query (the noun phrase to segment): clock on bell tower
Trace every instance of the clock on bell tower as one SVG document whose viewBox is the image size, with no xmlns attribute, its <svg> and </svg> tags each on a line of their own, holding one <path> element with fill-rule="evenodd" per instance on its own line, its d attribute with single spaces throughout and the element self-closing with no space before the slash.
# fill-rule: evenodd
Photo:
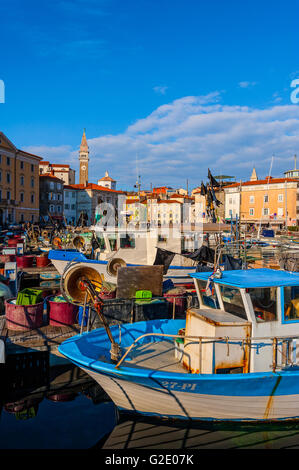
<svg viewBox="0 0 299 470">
<path fill-rule="evenodd" d="M 82 184 L 86 185 L 88 182 L 88 170 L 89 154 L 89 150 L 86 137 L 85 130 L 86 129 L 84 129 L 80 147 L 79 154 L 80 169 L 79 176 L 79 183 Z"/>
</svg>

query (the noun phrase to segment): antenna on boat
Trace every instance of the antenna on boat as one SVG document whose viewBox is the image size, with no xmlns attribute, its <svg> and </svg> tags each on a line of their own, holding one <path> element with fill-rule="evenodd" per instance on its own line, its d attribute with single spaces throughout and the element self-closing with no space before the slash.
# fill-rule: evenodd
<svg viewBox="0 0 299 470">
<path fill-rule="evenodd" d="M 136 184 L 133 186 L 136 188 L 138 188 L 138 197 L 140 203 L 140 192 L 141 182 L 141 178 L 139 174 L 138 161 L 138 155 L 136 152 L 136 169 L 137 177 Z"/>
</svg>

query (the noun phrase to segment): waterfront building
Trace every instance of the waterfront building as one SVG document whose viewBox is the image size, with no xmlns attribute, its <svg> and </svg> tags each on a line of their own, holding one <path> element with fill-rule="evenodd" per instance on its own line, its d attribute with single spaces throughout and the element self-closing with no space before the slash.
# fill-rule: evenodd
<svg viewBox="0 0 299 470">
<path fill-rule="evenodd" d="M 74 225 L 75 225 L 78 219 L 77 210 L 77 197 L 78 189 L 70 185 L 64 185 L 64 216 L 67 224 Z"/>
<path fill-rule="evenodd" d="M 39 171 L 40 175 L 45 174 L 52 174 L 56 177 L 62 180 L 63 180 L 64 184 L 68 185 L 71 184 L 75 184 L 75 170 L 71 169 L 69 164 L 59 164 L 51 163 L 48 161 L 42 161 L 39 165 Z"/>
<path fill-rule="evenodd" d="M 297 225 L 297 221 L 299 210 L 299 198 L 298 191 L 299 181 L 295 178 L 279 178 L 267 177 L 263 179 L 251 179 L 250 181 L 235 183 L 225 188 L 225 203 L 226 211 L 225 215 L 227 220 L 234 219 L 238 215 L 242 224 L 251 224 L 271 225 L 281 229 L 284 226 L 292 226 Z"/>
<path fill-rule="evenodd" d="M 39 164 L 42 159 L 42 157 L 17 149 L 4 133 L 0 131 L 0 225 L 16 223 L 30 222 L 34 223 L 39 221 Z"/>
<path fill-rule="evenodd" d="M 89 183 L 68 185 L 68 191 L 76 190 L 76 217 L 77 219 L 84 214 L 88 225 L 94 224 L 96 221 L 97 215 L 100 215 L 100 211 L 96 208 L 100 205 L 104 204 L 101 210 L 109 210 L 108 217 L 114 217 L 116 221 L 118 217 L 118 208 L 123 207 L 123 203 L 119 201 L 119 197 L 125 196 L 123 192 L 114 190 L 92 183 Z"/>
<path fill-rule="evenodd" d="M 40 218 L 46 222 L 51 221 L 63 221 L 64 199 L 64 191 L 63 189 L 64 185 L 62 180 L 54 176 L 54 172 L 50 174 L 43 174 L 39 176 L 40 185 L 40 193 L 39 197 L 40 205 Z"/>
</svg>

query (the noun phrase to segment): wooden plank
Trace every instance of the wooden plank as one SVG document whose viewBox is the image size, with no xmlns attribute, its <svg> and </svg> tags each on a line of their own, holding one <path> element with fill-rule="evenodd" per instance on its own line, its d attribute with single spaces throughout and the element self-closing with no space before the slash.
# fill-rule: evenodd
<svg viewBox="0 0 299 470">
<path fill-rule="evenodd" d="M 156 265 L 154 266 L 120 267 L 117 271 L 117 297 L 119 298 L 128 299 L 136 297 L 136 291 L 141 290 L 150 290 L 154 296 L 162 296 L 163 270 L 163 266 Z"/>
</svg>

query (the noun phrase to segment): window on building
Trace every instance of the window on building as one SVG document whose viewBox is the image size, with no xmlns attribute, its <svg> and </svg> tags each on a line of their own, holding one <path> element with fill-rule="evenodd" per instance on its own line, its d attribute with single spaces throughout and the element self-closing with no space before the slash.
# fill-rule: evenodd
<svg viewBox="0 0 299 470">
<path fill-rule="evenodd" d="M 20 161 L 20 169 L 24 169 L 24 162 L 22 161 Z"/>
<path fill-rule="evenodd" d="M 24 177 L 22 174 L 20 177 L 20 185 L 23 186 L 24 186 Z"/>
<path fill-rule="evenodd" d="M 269 198 L 268 195 L 264 195 L 264 202 L 267 203 L 269 202 Z"/>
<path fill-rule="evenodd" d="M 53 213 L 54 211 L 54 205 L 50 205 L 49 207 L 49 211 Z"/>
<path fill-rule="evenodd" d="M 54 182 L 50 182 L 50 189 L 52 189 L 53 191 L 54 187 Z"/>
<path fill-rule="evenodd" d="M 278 194 L 278 202 L 283 202 L 283 194 Z"/>
<path fill-rule="evenodd" d="M 250 216 L 254 216 L 254 208 L 250 208 L 249 210 L 249 214 Z"/>
<path fill-rule="evenodd" d="M 34 166 L 35 165 L 31 164 L 31 172 L 34 172 Z"/>
<path fill-rule="evenodd" d="M 69 192 L 67 191 L 65 191 L 65 198 L 67 198 L 68 200 L 69 196 Z"/>
<path fill-rule="evenodd" d="M 35 199 L 35 195 L 33 194 L 31 194 L 31 203 L 34 203 Z"/>
<path fill-rule="evenodd" d="M 252 194 L 252 196 L 250 196 L 250 202 L 252 205 L 255 201 L 255 198 Z"/>
<path fill-rule="evenodd" d="M 59 192 L 57 195 L 57 199 L 58 201 L 62 201 L 62 196 Z"/>
<path fill-rule="evenodd" d="M 67 210 L 68 210 L 70 206 L 68 205 L 70 204 L 64 204 L 64 208 Z"/>
<path fill-rule="evenodd" d="M 278 216 L 281 217 L 284 215 L 284 211 L 283 208 L 278 208 Z"/>
<path fill-rule="evenodd" d="M 10 200 L 11 198 L 11 192 L 9 191 L 7 191 L 7 200 Z"/>
<path fill-rule="evenodd" d="M 2 155 L 0 155 L 0 163 L 2 163 Z M 1 144 L 1 139 L 0 142 Z"/>
<path fill-rule="evenodd" d="M 21 216 L 21 220 L 20 218 L 21 222 L 24 222 L 24 215 L 22 212 Z"/>
<path fill-rule="evenodd" d="M 20 202 L 24 202 L 24 194 L 22 191 L 20 194 Z"/>
<path fill-rule="evenodd" d="M 6 180 L 8 184 L 9 183 L 11 182 L 11 177 L 10 173 L 6 173 L 8 174 L 5 176 L 7 176 Z"/>
<path fill-rule="evenodd" d="M 34 215 L 32 215 L 31 217 L 31 221 L 33 224 L 34 220 Z"/>
<path fill-rule="evenodd" d="M 264 208 L 263 211 L 263 215 L 267 216 L 268 214 L 269 216 L 269 209 L 268 208 Z"/>
<path fill-rule="evenodd" d="M 0 202 L 2 199 L 2 190 L 0 190 Z"/>
<path fill-rule="evenodd" d="M 31 177 L 31 187 L 34 188 L 34 177 Z"/>
<path fill-rule="evenodd" d="M 72 204 L 71 207 L 72 210 L 75 210 L 75 204 Z"/>
<path fill-rule="evenodd" d="M 57 189 L 60 190 L 61 190 L 61 183 L 57 183 Z"/>
<path fill-rule="evenodd" d="M 7 157 L 6 160 L 7 165 L 10 166 L 10 157 Z"/>
<path fill-rule="evenodd" d="M 61 206 L 59 205 L 57 205 L 57 212 L 59 212 L 60 214 L 61 210 Z"/>
<path fill-rule="evenodd" d="M 2 171 L 0 171 L 0 183 L 2 180 Z"/>
</svg>

